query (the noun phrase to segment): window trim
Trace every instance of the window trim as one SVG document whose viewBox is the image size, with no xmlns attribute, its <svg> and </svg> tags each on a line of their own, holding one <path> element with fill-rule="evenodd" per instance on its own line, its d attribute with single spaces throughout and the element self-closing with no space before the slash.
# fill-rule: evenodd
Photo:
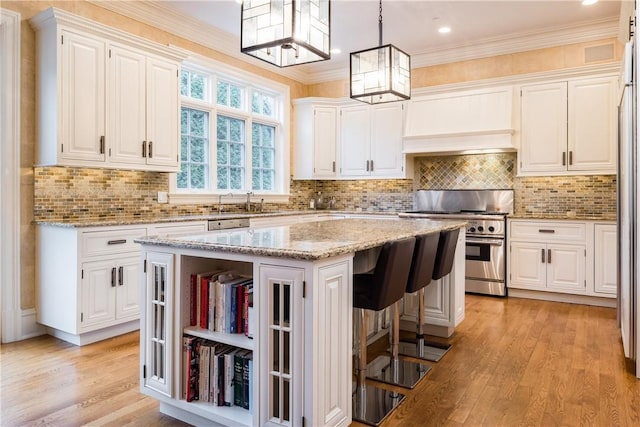
<svg viewBox="0 0 640 427">
<path fill-rule="evenodd" d="M 245 130 L 248 137 L 253 122 L 276 127 L 277 149 L 275 159 L 275 170 L 280 172 L 282 178 L 276 182 L 278 189 L 274 192 L 256 191 L 258 190 L 237 191 L 219 190 L 215 188 L 200 190 L 180 191 L 177 187 L 177 173 L 171 173 L 169 177 L 169 204 L 228 204 L 245 203 L 248 191 L 252 191 L 254 199 L 263 198 L 265 202 L 284 203 L 288 202 L 290 194 L 290 87 L 286 85 L 202 56 L 191 56 L 184 61 L 185 68 L 211 77 L 209 93 L 210 101 L 203 101 L 192 99 L 187 100 L 180 96 L 180 109 L 184 107 L 208 111 L 211 129 L 211 137 L 215 137 L 217 114 L 241 119 L 245 121 Z M 280 105 L 276 107 L 275 118 L 252 112 L 250 91 L 245 91 L 243 100 L 248 109 L 241 111 L 231 107 L 216 105 L 215 90 L 219 76 L 224 81 L 237 84 L 246 89 L 254 89 L 281 99 Z M 215 140 L 210 139 L 210 160 L 215 161 Z M 251 140 L 245 141 L 246 157 L 251 158 Z M 210 164 L 210 174 L 216 173 L 215 164 Z M 251 168 L 247 168 L 244 175 L 251 174 Z"/>
</svg>

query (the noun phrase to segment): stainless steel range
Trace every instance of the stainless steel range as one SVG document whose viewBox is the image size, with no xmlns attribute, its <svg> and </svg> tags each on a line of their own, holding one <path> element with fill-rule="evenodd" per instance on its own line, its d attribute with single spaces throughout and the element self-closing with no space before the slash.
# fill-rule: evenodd
<svg viewBox="0 0 640 427">
<path fill-rule="evenodd" d="M 407 217 L 418 217 L 436 219 L 464 219 L 468 221 L 466 232 L 465 269 L 466 292 L 505 296 L 507 292 L 505 280 L 506 274 L 506 216 L 513 212 L 513 190 L 418 190 L 415 195 L 415 210 L 400 215 Z"/>
</svg>

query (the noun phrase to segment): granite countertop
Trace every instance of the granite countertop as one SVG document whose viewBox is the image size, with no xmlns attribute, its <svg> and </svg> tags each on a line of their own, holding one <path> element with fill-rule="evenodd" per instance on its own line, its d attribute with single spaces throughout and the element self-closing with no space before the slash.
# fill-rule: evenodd
<svg viewBox="0 0 640 427">
<path fill-rule="evenodd" d="M 518 213 L 516 214 L 510 214 L 507 218 L 514 219 L 548 220 L 558 220 L 591 221 L 617 221 L 616 214 L 592 215 L 554 214 L 540 213 Z"/>
<path fill-rule="evenodd" d="M 194 249 L 308 260 L 315 260 L 368 249 L 379 246 L 389 241 L 431 232 L 462 227 L 466 225 L 466 221 L 454 220 L 401 219 L 388 220 L 372 219 L 335 219 L 337 220 L 302 223 L 275 227 L 260 227 L 226 231 L 220 231 L 203 234 L 170 238 L 156 238 L 152 237 L 135 239 L 137 243 L 185 249 Z"/>
<path fill-rule="evenodd" d="M 363 214 L 375 216 L 376 215 L 396 215 L 396 212 L 347 211 L 335 210 L 292 210 L 290 211 L 281 211 L 254 213 L 243 212 L 202 215 L 172 216 L 158 217 L 159 216 L 121 217 L 89 218 L 83 219 L 74 219 L 57 221 L 35 220 L 35 224 L 69 228 L 73 228 L 128 225 L 164 223 L 206 220 L 218 220 L 271 217 L 297 215 L 338 214 Z"/>
</svg>

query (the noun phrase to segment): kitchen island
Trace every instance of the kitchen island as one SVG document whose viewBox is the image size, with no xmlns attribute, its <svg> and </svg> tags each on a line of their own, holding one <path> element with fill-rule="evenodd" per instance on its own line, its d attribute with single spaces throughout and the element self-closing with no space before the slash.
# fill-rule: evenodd
<svg viewBox="0 0 640 427">
<path fill-rule="evenodd" d="M 385 242 L 425 233 L 463 227 L 465 222 L 412 219 L 377 220 L 373 219 L 338 219 L 273 227 L 251 228 L 175 238 L 140 238 L 144 267 L 144 287 L 141 319 L 140 380 L 142 392 L 159 400 L 161 412 L 195 425 L 230 425 L 234 426 L 293 425 L 334 426 L 351 424 L 352 364 L 352 278 L 355 260 L 363 254 L 367 257 Z M 252 307 L 248 322 L 255 325 L 252 338 L 238 333 L 226 333 L 199 323 L 194 325 L 192 313 L 198 295 L 191 283 L 198 273 L 233 270 L 239 276 L 252 277 Z M 194 371 L 188 372 L 183 344 L 188 347 L 197 338 L 201 344 L 236 355 L 236 370 L 238 354 L 252 363 L 239 366 L 240 378 L 244 375 L 247 381 L 237 383 L 248 396 L 240 405 L 219 406 L 204 399 L 187 402 L 187 377 L 194 377 Z M 451 313 L 459 323 L 464 316 L 463 303 L 460 313 Z M 456 257 L 456 267 L 464 268 L 463 257 Z"/>
</svg>

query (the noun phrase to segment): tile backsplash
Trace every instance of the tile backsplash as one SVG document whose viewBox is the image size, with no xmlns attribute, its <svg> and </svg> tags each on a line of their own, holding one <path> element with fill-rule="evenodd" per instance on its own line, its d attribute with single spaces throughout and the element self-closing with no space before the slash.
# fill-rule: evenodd
<svg viewBox="0 0 640 427">
<path fill-rule="evenodd" d="M 543 177 L 516 177 L 516 153 L 425 157 L 415 158 L 415 179 L 321 181 L 303 180 L 291 180 L 289 204 L 266 203 L 265 210 L 300 210 L 309 208 L 309 201 L 320 191 L 325 198 L 336 197 L 336 209 L 372 211 L 405 211 L 413 208 L 413 194 L 416 189 L 490 189 L 513 188 L 515 193 L 514 207 L 517 214 L 543 214 L 564 215 L 571 211 L 577 216 L 603 215 L 614 216 L 616 207 L 616 175 L 594 176 Z M 34 220 L 39 221 L 61 221 L 103 218 L 136 217 L 153 219 L 159 217 L 212 214 L 217 212 L 217 199 L 212 198 L 211 203 L 183 205 L 157 203 L 157 192 L 169 190 L 169 173 L 57 167 L 35 167 L 34 172 Z M 224 205 L 225 212 L 242 211 L 243 205 Z"/>
</svg>

